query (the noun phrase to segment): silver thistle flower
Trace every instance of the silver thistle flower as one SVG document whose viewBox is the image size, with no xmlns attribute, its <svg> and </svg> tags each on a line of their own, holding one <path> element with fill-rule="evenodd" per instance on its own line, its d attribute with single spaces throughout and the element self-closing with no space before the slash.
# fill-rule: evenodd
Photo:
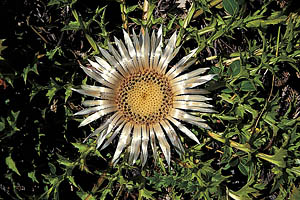
<svg viewBox="0 0 300 200">
<path fill-rule="evenodd" d="M 152 32 L 151 39 L 146 29 L 144 34 L 136 35 L 134 31 L 131 38 L 127 32 L 123 31 L 125 44 L 120 40 L 114 38 L 117 49 L 108 43 L 109 52 L 100 48 L 101 53 L 105 60 L 99 57 L 95 56 L 96 62 L 89 60 L 91 66 L 87 67 L 81 66 L 86 74 L 101 84 L 102 86 L 81 85 L 81 89 L 72 89 L 82 94 L 97 98 L 97 100 L 87 100 L 82 103 L 87 108 L 78 112 L 74 115 L 91 115 L 81 122 L 80 127 L 88 124 L 106 115 L 111 116 L 88 137 L 99 134 L 97 141 L 97 147 L 103 149 L 108 146 L 117 135 L 120 135 L 117 147 L 112 160 L 114 164 L 118 161 L 123 150 L 127 147 L 129 148 L 129 163 L 134 164 L 140 155 L 141 163 L 144 167 L 148 154 L 148 145 L 149 139 L 152 148 L 153 154 L 157 155 L 156 139 L 169 166 L 170 164 L 171 150 L 166 137 L 168 137 L 171 143 L 175 146 L 175 150 L 180 154 L 184 152 L 183 146 L 175 130 L 176 127 L 183 133 L 198 143 L 198 139 L 182 122 L 187 123 L 208 129 L 209 127 L 204 120 L 192 114 L 188 111 L 201 112 L 214 112 L 209 104 L 204 102 L 211 99 L 202 95 L 209 93 L 204 89 L 195 88 L 212 79 L 214 75 L 201 75 L 210 68 L 200 68 L 196 70 L 184 73 L 196 60 L 193 56 L 197 50 L 197 48 L 193 50 L 172 67 L 169 66 L 169 62 L 175 57 L 179 50 L 176 46 L 176 31 L 171 37 L 163 50 L 163 45 L 162 26 L 157 33 Z"/>
</svg>

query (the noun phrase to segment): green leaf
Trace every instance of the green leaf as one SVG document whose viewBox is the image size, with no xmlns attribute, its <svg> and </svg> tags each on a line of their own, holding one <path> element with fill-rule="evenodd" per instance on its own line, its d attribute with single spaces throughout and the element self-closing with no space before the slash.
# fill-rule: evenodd
<svg viewBox="0 0 300 200">
<path fill-rule="evenodd" d="M 46 95 L 48 97 L 49 103 L 49 105 L 52 99 L 55 95 L 57 91 L 57 88 L 55 87 L 50 88 L 47 92 Z"/>
<path fill-rule="evenodd" d="M 29 72 L 33 72 L 38 75 L 39 74 L 37 70 L 37 64 L 36 63 L 32 66 L 34 67 L 29 66 L 25 68 L 24 69 L 22 75 L 23 79 L 26 85 L 27 77 Z"/>
<path fill-rule="evenodd" d="M 35 175 L 35 171 L 31 172 L 27 172 L 29 173 L 27 174 L 29 178 L 31 178 L 32 181 L 38 183 L 39 183 L 39 182 L 36 177 Z"/>
<path fill-rule="evenodd" d="M 215 116 L 217 118 L 224 120 L 230 121 L 234 120 L 238 120 L 239 119 L 233 116 L 219 115 L 212 115 Z"/>
<path fill-rule="evenodd" d="M 12 109 L 11 114 L 13 118 L 13 121 L 15 124 L 17 120 L 20 113 L 20 111 L 14 112 Z"/>
<path fill-rule="evenodd" d="M 246 24 L 246 27 L 249 28 L 254 28 L 261 27 L 269 25 L 273 25 L 281 23 L 285 21 L 286 21 L 287 16 L 286 18 L 286 16 L 282 16 L 282 17 L 275 19 L 269 19 L 265 20 L 261 19 L 250 21 Z"/>
<path fill-rule="evenodd" d="M 3 50 L 7 48 L 7 46 L 3 46 L 2 43 L 6 40 L 4 39 L 0 39 L 0 60 L 5 60 L 3 59 L 5 58 L 1 57 L 2 53 Z"/>
<path fill-rule="evenodd" d="M 139 190 L 139 195 L 138 200 L 142 200 L 143 198 L 143 197 L 147 199 L 152 199 L 152 200 L 156 199 L 152 196 L 155 192 L 150 191 L 144 188 Z"/>
<path fill-rule="evenodd" d="M 231 63 L 230 66 L 230 71 L 228 72 L 231 72 L 231 76 L 235 77 L 236 76 L 240 73 L 241 70 L 240 61 L 235 61 Z"/>
<path fill-rule="evenodd" d="M 76 183 L 74 179 L 74 176 L 68 176 L 67 178 L 75 187 L 79 188 L 79 187 Z"/>
<path fill-rule="evenodd" d="M 222 36 L 224 36 L 222 35 L 226 32 L 224 31 L 226 30 L 222 29 L 220 30 L 219 30 L 214 34 L 207 40 L 207 43 L 210 44 L 215 40 Z"/>
<path fill-rule="evenodd" d="M 243 106 L 239 105 L 238 105 L 235 110 L 235 113 L 236 115 L 242 117 L 240 118 L 244 118 L 245 110 L 245 108 Z"/>
<path fill-rule="evenodd" d="M 92 37 L 88 34 L 85 34 L 85 36 L 88 41 L 96 53 L 98 53 L 98 47 L 96 43 Z"/>
<path fill-rule="evenodd" d="M 48 6 L 58 5 L 61 6 L 70 2 L 69 0 L 51 0 L 48 2 Z M 73 4 L 74 3 L 78 0 L 72 0 Z"/>
<path fill-rule="evenodd" d="M 140 25 L 141 26 L 142 25 L 142 21 L 138 19 L 130 17 L 129 17 L 136 25 Z"/>
<path fill-rule="evenodd" d="M 61 31 L 74 30 L 79 30 L 80 28 L 80 23 L 77 21 L 72 21 L 70 22 L 69 23 L 69 24 L 65 26 L 61 29 Z"/>
<path fill-rule="evenodd" d="M 4 118 L 1 118 L 0 127 L 0 131 L 3 131 L 5 128 L 5 122 Z"/>
<path fill-rule="evenodd" d="M 195 11 L 195 4 L 193 1 L 191 6 L 192 7 L 190 7 L 186 17 L 185 18 L 183 26 L 184 29 L 187 27 L 190 22 L 190 21 L 192 18 Z"/>
<path fill-rule="evenodd" d="M 299 200 L 300 198 L 300 191 L 298 187 L 297 189 L 294 185 L 291 193 L 290 200 Z"/>
<path fill-rule="evenodd" d="M 242 81 L 241 84 L 240 89 L 243 91 L 249 92 L 250 91 L 256 91 L 256 89 L 254 85 L 251 81 Z"/>
<path fill-rule="evenodd" d="M 100 198 L 100 200 L 106 200 L 107 199 L 107 195 L 110 194 L 112 195 L 112 192 L 110 188 L 106 188 L 105 190 L 104 188 L 104 192 L 103 190 Z M 91 200 L 95 200 L 94 199 L 96 200 L 97 199 L 92 196 Z"/>
<path fill-rule="evenodd" d="M 75 164 L 66 158 L 58 154 L 57 153 L 58 159 L 59 160 L 57 160 L 59 164 L 63 165 L 67 167 L 73 167 L 74 165 Z"/>
<path fill-rule="evenodd" d="M 70 96 L 71 96 L 72 92 L 71 87 L 67 87 L 65 90 L 65 104 Z"/>
<path fill-rule="evenodd" d="M 7 158 L 6 156 L 5 162 L 9 169 L 10 169 L 16 173 L 20 176 L 21 176 L 21 175 L 18 170 L 13 159 L 12 159 L 10 154 Z"/>
<path fill-rule="evenodd" d="M 55 165 L 49 162 L 48 165 L 52 174 L 55 174 L 56 173 L 56 169 Z"/>
<path fill-rule="evenodd" d="M 274 164 L 278 166 L 278 167 L 285 168 L 286 166 L 286 161 L 285 163 L 284 159 L 287 155 L 287 150 L 286 150 L 282 148 L 278 149 L 280 150 L 275 150 L 275 154 L 273 155 L 269 155 L 261 153 L 258 153 L 257 156 L 258 157 Z"/>
<path fill-rule="evenodd" d="M 73 146 L 77 148 L 80 153 L 87 152 L 91 147 L 85 144 L 79 143 L 72 143 Z"/>
<path fill-rule="evenodd" d="M 289 172 L 293 172 L 296 176 L 300 176 L 300 166 L 298 167 L 293 167 L 286 170 Z"/>
<path fill-rule="evenodd" d="M 56 54 L 57 52 L 59 56 L 60 55 L 63 55 L 63 51 L 62 51 L 61 47 L 58 46 L 53 49 L 49 51 L 47 51 L 46 55 L 51 61 Z"/>
<path fill-rule="evenodd" d="M 127 14 L 135 10 L 138 6 L 139 5 L 135 5 L 127 7 L 126 11 L 124 12 Z"/>
<path fill-rule="evenodd" d="M 244 164 L 240 162 L 238 166 L 238 167 L 240 171 L 244 176 L 248 176 L 249 167 L 245 166 Z"/>
<path fill-rule="evenodd" d="M 239 5 L 237 1 L 235 0 L 223 0 L 223 6 L 226 11 L 227 12 L 231 15 L 233 16 L 234 15 L 238 12 L 239 8 Z"/>
</svg>

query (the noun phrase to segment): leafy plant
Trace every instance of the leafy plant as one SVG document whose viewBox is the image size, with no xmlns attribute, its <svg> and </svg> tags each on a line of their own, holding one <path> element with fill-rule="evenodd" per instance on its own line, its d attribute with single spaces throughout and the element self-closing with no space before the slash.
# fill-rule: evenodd
<svg viewBox="0 0 300 200">
<path fill-rule="evenodd" d="M 298 7 L 294 5 L 296 1 L 271 0 L 257 1 L 220 0 L 174 1 L 120 1 L 39 0 L 22 2 L 17 8 L 12 2 L 4 1 L 2 10 L 11 25 L 0 32 L 0 157 L 1 161 L 0 196 L 6 199 L 181 199 L 298 199 L 299 194 L 300 156 L 299 151 L 300 141 L 299 124 L 300 98 L 298 85 L 300 74 L 299 69 L 300 45 L 299 41 L 300 20 Z M 179 58 L 185 55 L 192 49 L 198 46 L 196 67 L 210 67 L 210 73 L 218 74 L 206 88 L 210 91 L 214 106 L 218 113 L 201 115 L 213 129 L 209 131 L 193 126 L 188 126 L 202 143 L 198 145 L 184 137 L 180 138 L 186 145 L 187 151 L 181 159 L 172 151 L 171 167 L 168 167 L 162 157 L 157 158 L 157 164 L 150 159 L 143 169 L 123 162 L 113 167 L 110 162 L 116 145 L 114 143 L 102 151 L 97 151 L 94 139 L 89 139 L 83 144 L 84 139 L 96 127 L 97 123 L 85 128 L 77 128 L 81 119 L 73 117 L 74 112 L 81 110 L 82 97 L 72 92 L 71 87 L 88 82 L 93 85 L 93 81 L 83 76 L 79 64 L 85 65 L 90 58 L 99 53 L 98 46 L 106 48 L 115 35 L 121 38 L 123 30 L 157 29 L 163 24 L 163 34 L 167 38 L 176 30 L 178 34 L 177 46 L 182 45 Z"/>
</svg>

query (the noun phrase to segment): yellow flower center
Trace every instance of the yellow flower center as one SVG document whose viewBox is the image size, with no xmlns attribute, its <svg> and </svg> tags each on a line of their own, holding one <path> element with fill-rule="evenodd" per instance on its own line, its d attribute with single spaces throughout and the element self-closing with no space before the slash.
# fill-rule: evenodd
<svg viewBox="0 0 300 200">
<path fill-rule="evenodd" d="M 149 124 L 156 123 L 167 116 L 173 104 L 173 95 L 169 81 L 167 77 L 163 74 L 161 74 L 153 70 L 147 70 L 143 72 L 138 72 L 131 74 L 127 77 L 122 80 L 118 90 L 116 102 L 118 106 L 119 110 L 123 114 L 124 118 L 136 124 Z"/>
</svg>

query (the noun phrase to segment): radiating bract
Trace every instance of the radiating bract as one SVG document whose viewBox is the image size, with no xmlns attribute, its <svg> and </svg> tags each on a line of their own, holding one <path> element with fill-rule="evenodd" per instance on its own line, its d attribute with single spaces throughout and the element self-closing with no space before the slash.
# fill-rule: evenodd
<svg viewBox="0 0 300 200">
<path fill-rule="evenodd" d="M 190 138 L 199 143 L 197 137 L 184 125 L 187 123 L 204 128 L 210 128 L 203 119 L 188 112 L 214 112 L 209 104 L 205 103 L 209 99 L 202 94 L 208 94 L 207 90 L 196 88 L 212 79 L 214 75 L 201 75 L 209 69 L 207 68 L 200 68 L 196 70 L 185 72 L 189 67 L 197 61 L 191 57 L 196 53 L 197 49 L 192 50 L 189 54 L 181 59 L 178 63 L 173 66 L 169 66 L 169 62 L 175 57 L 179 50 L 176 46 L 176 32 L 172 35 L 167 44 L 163 47 L 162 26 L 156 34 L 154 30 L 150 38 L 147 30 L 138 36 L 134 32 L 131 38 L 127 32 L 123 31 L 125 44 L 120 40 L 114 37 L 116 48 L 108 44 L 109 51 L 100 48 L 103 58 L 95 56 L 95 61 L 89 60 L 90 66 L 87 67 L 81 66 L 85 73 L 98 82 L 101 86 L 82 85 L 80 89 L 72 89 L 77 92 L 96 98 L 96 100 L 87 100 L 82 103 L 87 108 L 74 115 L 91 115 L 81 122 L 80 127 L 88 124 L 108 114 L 109 118 L 89 136 L 99 135 L 97 139 L 97 148 L 103 149 L 109 145 L 116 136 L 119 136 L 118 144 L 112 160 L 114 164 L 118 161 L 123 150 L 127 147 L 129 148 L 129 163 L 134 164 L 140 156 L 142 166 L 144 166 L 147 160 L 149 139 L 153 151 L 154 157 L 157 153 L 157 140 L 168 164 L 170 165 L 171 150 L 167 138 L 175 146 L 175 150 L 181 155 L 184 151 L 183 146 L 175 130 L 179 130 Z"/>
</svg>

